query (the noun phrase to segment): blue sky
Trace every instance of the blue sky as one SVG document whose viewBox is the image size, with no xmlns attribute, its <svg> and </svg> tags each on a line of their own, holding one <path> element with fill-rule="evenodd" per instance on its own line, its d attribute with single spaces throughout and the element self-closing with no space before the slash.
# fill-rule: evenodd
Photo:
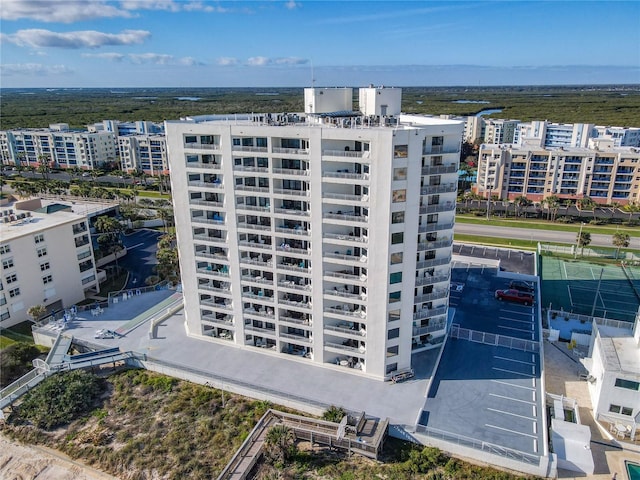
<svg viewBox="0 0 640 480">
<path fill-rule="evenodd" d="M 0 9 L 0 82 L 3 87 L 228 87 L 310 86 L 312 75 L 318 86 L 380 84 L 408 86 L 583 84 L 590 83 L 640 83 L 640 1 L 602 1 L 494 1 L 490 2 L 438 1 L 310 1 L 302 0 L 246 2 L 242 1 L 222 2 L 183 0 L 3 0 Z"/>
</svg>

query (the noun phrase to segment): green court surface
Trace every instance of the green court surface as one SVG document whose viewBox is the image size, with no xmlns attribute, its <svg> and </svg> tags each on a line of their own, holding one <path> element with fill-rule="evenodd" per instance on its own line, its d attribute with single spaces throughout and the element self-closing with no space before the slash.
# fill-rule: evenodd
<svg viewBox="0 0 640 480">
<path fill-rule="evenodd" d="M 617 265 L 603 266 L 580 261 L 572 261 L 546 256 L 541 257 L 542 299 L 543 306 L 576 313 L 603 317 L 628 321 L 633 321 L 640 305 L 640 268 Z"/>
</svg>

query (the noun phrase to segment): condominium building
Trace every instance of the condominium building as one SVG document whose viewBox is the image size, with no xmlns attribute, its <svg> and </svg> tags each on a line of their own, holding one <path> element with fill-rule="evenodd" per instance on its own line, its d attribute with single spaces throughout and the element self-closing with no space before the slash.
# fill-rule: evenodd
<svg viewBox="0 0 640 480">
<path fill-rule="evenodd" d="M 159 134 L 163 132 L 163 124 L 158 124 L 153 122 L 147 121 L 124 122 L 116 120 L 104 120 L 101 122 L 87 125 L 87 130 L 90 132 L 108 132 L 116 134 L 118 136 L 134 135 L 153 134 Z"/>
<path fill-rule="evenodd" d="M 589 140 L 611 140 L 614 147 L 640 147 L 640 128 L 596 126 L 592 124 L 577 123 L 573 124 L 562 124 L 545 121 L 534 121 L 518 124 L 512 143 L 521 146 L 529 146 L 547 148 L 588 148 Z M 486 143 L 501 143 L 499 142 L 490 142 Z"/>
<path fill-rule="evenodd" d="M 227 121 L 215 116 L 165 122 L 176 217 L 176 227 L 185 301 L 186 327 L 190 335 L 294 360 L 348 371 L 379 379 L 411 367 L 412 354 L 438 343 L 444 335 L 448 309 L 450 266 L 462 122 L 400 114 L 401 89 L 368 87 L 359 91 L 360 111 L 352 110 L 352 89 L 313 88 L 305 90 L 305 113 L 252 115 Z"/>
<path fill-rule="evenodd" d="M 523 195 L 533 201 L 540 201 L 546 197 L 554 195 L 562 199 L 576 199 L 588 197 L 599 203 L 606 204 L 616 203 L 623 204 L 639 201 L 640 171 L 640 149 L 628 147 L 614 147 L 611 140 L 590 139 L 587 148 L 564 148 L 554 149 L 528 146 L 482 145 L 479 152 L 478 170 L 476 192 L 482 195 L 495 195 L 504 199 L 512 199 Z"/>
<path fill-rule="evenodd" d="M 166 145 L 166 141 L 164 135 L 127 135 L 125 136 L 118 136 L 118 145 L 119 149 L 121 170 L 127 172 L 138 170 L 142 171 L 149 175 L 155 176 L 168 173 L 168 162 Z"/>
<path fill-rule="evenodd" d="M 56 124 L 47 129 L 29 129 L 4 131 L 0 132 L 0 153 L 3 164 L 22 166 L 37 166 L 45 159 L 53 163 L 55 168 L 72 168 L 76 167 L 87 170 L 99 168 L 104 164 L 115 161 L 117 156 L 117 149 L 116 136 L 112 133 L 107 132 L 93 133 L 68 130 L 68 124 Z"/>
<path fill-rule="evenodd" d="M 516 120 L 492 119 L 484 120 L 484 142 L 492 144 L 513 143 L 516 129 L 520 122 Z"/>
<path fill-rule="evenodd" d="M 26 311 L 33 305 L 43 305 L 49 311 L 71 306 L 85 299 L 86 290 L 99 288 L 87 217 L 71 212 L 71 207 L 61 209 L 44 209 L 54 213 L 45 213 L 33 209 L 39 206 L 39 199 L 4 207 L 0 211 L 0 222 L 2 230 L 2 239 L 0 243 L 0 258 L 2 265 L 0 284 L 0 326 L 8 327 L 29 319 Z"/>
</svg>

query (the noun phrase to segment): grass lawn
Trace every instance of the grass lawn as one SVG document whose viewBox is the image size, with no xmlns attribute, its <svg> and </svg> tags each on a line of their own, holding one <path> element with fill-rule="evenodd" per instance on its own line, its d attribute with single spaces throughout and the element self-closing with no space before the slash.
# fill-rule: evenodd
<svg viewBox="0 0 640 480">
<path fill-rule="evenodd" d="M 171 195 L 154 191 L 139 190 L 139 191 L 135 192 L 138 197 L 143 197 L 160 199 L 164 199 L 171 200 Z"/>
<path fill-rule="evenodd" d="M 507 239 L 500 237 L 479 236 L 463 234 L 454 234 L 454 241 L 463 243 L 467 243 L 498 246 L 512 248 L 516 248 L 535 251 L 537 248 L 537 242 L 528 240 L 514 239 Z"/>
<path fill-rule="evenodd" d="M 456 215 L 455 222 L 461 223 L 519 228 L 533 228 L 541 230 L 554 231 L 573 232 L 578 233 L 580 229 L 580 224 L 570 224 L 552 223 L 546 220 L 532 219 L 500 219 L 492 218 L 488 221 L 483 217 L 478 217 L 474 215 Z M 612 235 L 619 232 L 628 234 L 632 237 L 640 237 L 640 228 L 624 227 L 619 228 L 611 225 L 591 225 L 585 222 L 588 229 L 594 233 Z"/>
</svg>

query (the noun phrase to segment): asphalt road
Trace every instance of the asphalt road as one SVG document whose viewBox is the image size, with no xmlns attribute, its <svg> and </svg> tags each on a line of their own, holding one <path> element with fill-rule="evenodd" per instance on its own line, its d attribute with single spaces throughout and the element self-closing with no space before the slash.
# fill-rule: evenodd
<svg viewBox="0 0 640 480">
<path fill-rule="evenodd" d="M 460 234 L 497 237 L 501 238 L 527 240 L 539 242 L 557 242 L 571 244 L 575 244 L 576 240 L 577 234 L 572 232 L 563 232 L 509 227 L 493 226 L 459 223 L 455 223 L 455 233 Z M 590 246 L 613 247 L 611 235 L 591 233 L 591 242 Z M 640 238 L 632 237 L 629 248 L 640 249 Z M 585 231 L 589 231 L 588 226 L 585 226 Z"/>
<path fill-rule="evenodd" d="M 156 255 L 157 247 L 157 242 L 162 233 L 152 230 L 144 229 L 123 237 L 123 242 L 128 251 L 127 255 L 118 260 L 119 266 L 128 270 L 130 274 L 128 283 L 126 288 L 134 288 L 144 286 L 144 282 L 147 277 L 153 274 L 153 268 L 157 263 Z"/>
</svg>

